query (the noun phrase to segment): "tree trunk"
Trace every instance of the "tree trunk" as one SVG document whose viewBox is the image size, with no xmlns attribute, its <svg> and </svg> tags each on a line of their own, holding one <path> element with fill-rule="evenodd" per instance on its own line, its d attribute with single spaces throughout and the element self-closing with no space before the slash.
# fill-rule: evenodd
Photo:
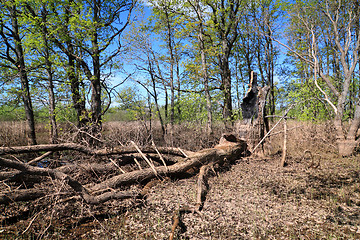
<svg viewBox="0 0 360 240">
<path fill-rule="evenodd" d="M 66 144 L 39 145 L 35 146 L 7 147 L 0 147 L 0 155 L 36 152 L 51 149 L 55 151 L 67 150 L 71 149 L 93 155 L 126 154 L 133 152 L 145 153 L 149 151 L 159 153 L 160 152 L 175 155 L 172 157 L 180 156 L 181 160 L 170 166 L 164 166 L 152 167 L 119 174 L 94 185 L 94 184 L 83 185 L 74 178 L 66 174 L 67 170 L 65 165 L 55 169 L 35 167 L 21 161 L 12 160 L 4 158 L 0 158 L 0 167 L 4 167 L 20 171 L 12 171 L 16 174 L 20 172 L 33 176 L 44 176 L 63 181 L 79 196 L 87 203 L 94 205 L 113 199 L 120 199 L 141 197 L 146 191 L 140 193 L 132 192 L 124 192 L 114 189 L 122 186 L 146 181 L 159 176 L 182 176 L 186 174 L 188 170 L 192 169 L 192 172 L 197 172 L 201 166 L 211 163 L 220 165 L 234 163 L 235 161 L 248 154 L 246 142 L 237 139 L 232 134 L 221 138 L 220 143 L 213 148 L 205 149 L 197 152 L 183 151 L 178 148 L 156 148 L 155 146 L 145 149 L 140 150 L 136 145 L 135 148 L 104 149 L 96 150 L 72 143 Z M 0 195 L 0 203 L 7 203 L 13 197 L 17 201 L 32 199 L 43 196 L 43 192 L 39 190 L 30 191 L 26 190 L 21 192 L 10 192 L 5 195 Z M 93 171 L 93 167 L 88 167 L 88 170 Z M 0 174 L 1 177 L 5 174 Z"/>
<path fill-rule="evenodd" d="M 96 134 L 100 133 L 102 124 L 101 121 L 102 114 L 101 87 L 100 56 L 99 46 L 98 41 L 98 30 L 96 25 L 91 37 L 92 47 L 92 53 L 93 69 L 94 73 L 91 80 L 90 78 L 92 91 L 91 94 L 91 117 L 92 129 L 91 133 Z M 99 11 L 100 3 L 98 3 L 98 0 L 93 0 L 94 8 L 93 19 L 94 23 L 99 23 Z"/>
<path fill-rule="evenodd" d="M 334 123 L 337 132 L 337 142 L 339 154 L 341 156 L 349 156 L 353 154 L 354 154 L 355 150 L 359 145 L 360 138 L 357 139 L 357 134 L 360 124 L 360 102 L 358 102 L 355 108 L 354 117 L 354 118 L 351 123 L 349 130 L 346 136 L 344 134 L 342 123 L 339 118 L 335 118 Z"/>
<path fill-rule="evenodd" d="M 220 66 L 221 76 L 223 88 L 224 97 L 223 116 L 225 122 L 231 121 L 233 120 L 232 111 L 232 106 L 231 85 L 231 72 L 229 66 L 228 57 L 226 53 L 230 54 L 229 53 L 230 50 L 227 45 L 226 40 L 223 40 L 223 52 L 224 52 L 220 57 Z"/>
<path fill-rule="evenodd" d="M 158 96 L 156 88 L 156 80 L 154 74 L 154 72 L 152 66 L 151 60 L 149 58 L 149 65 L 150 71 L 149 71 L 152 83 L 153 92 L 153 96 L 157 113 L 158 113 L 159 120 L 161 125 L 162 133 L 162 137 L 161 141 L 165 142 L 165 138 L 166 130 L 163 119 L 158 102 Z"/>
<path fill-rule="evenodd" d="M 28 135 L 31 145 L 37 145 L 35 129 L 35 123 L 33 110 L 29 84 L 25 63 L 23 48 L 21 43 L 22 41 L 19 32 L 19 27 L 17 17 L 16 7 L 13 6 L 8 8 L 11 15 L 12 31 L 13 36 L 15 44 L 15 50 L 17 57 L 17 68 L 19 72 L 20 81 L 21 81 L 22 98 L 24 105 L 26 117 L 29 128 L 29 133 Z"/>
<path fill-rule="evenodd" d="M 56 108 L 55 97 L 54 89 L 53 74 L 52 63 L 50 60 L 50 49 L 48 35 L 48 31 L 46 26 L 47 18 L 46 20 L 47 13 L 45 7 L 47 6 L 43 6 L 42 15 L 42 27 L 41 25 L 42 32 L 42 36 L 44 43 L 45 47 L 44 51 L 45 65 L 45 69 L 47 73 L 48 86 L 49 106 L 49 111 L 50 133 L 50 142 L 53 143 L 57 143 L 58 134 L 56 118 L 55 113 L 55 106 Z"/>
<path fill-rule="evenodd" d="M 212 134 L 213 132 L 212 121 L 213 123 L 212 116 L 212 111 L 211 96 L 209 88 L 209 83 L 208 70 L 205 52 L 204 33 L 203 22 L 202 15 L 200 11 L 199 1 L 196 1 L 196 6 L 192 6 L 194 7 L 198 17 L 199 22 L 198 33 L 198 37 L 200 48 L 201 56 L 202 72 L 204 84 L 205 96 L 206 100 L 207 118 L 207 130 L 208 134 Z"/>
<path fill-rule="evenodd" d="M 223 93 L 224 99 L 223 112 L 223 116 L 226 126 L 229 121 L 232 123 L 233 117 L 232 111 L 231 78 L 231 73 L 229 65 L 229 61 L 232 51 L 234 44 L 238 37 L 238 26 L 240 19 L 240 15 L 241 1 L 236 0 L 231 0 L 229 1 L 220 1 L 222 2 L 214 1 L 206 1 L 206 5 L 211 8 L 212 12 L 211 17 L 214 23 L 215 30 L 219 40 L 219 48 L 218 57 L 221 79 L 221 85 Z"/>
<path fill-rule="evenodd" d="M 80 128 L 85 127 L 88 121 L 85 115 L 86 111 L 85 106 L 85 100 L 82 96 L 80 88 L 80 84 L 79 77 L 77 73 L 81 68 L 76 66 L 77 63 L 75 57 L 75 52 L 74 45 L 72 42 L 70 34 L 70 30 L 68 29 L 70 25 L 69 18 L 71 14 L 70 9 L 70 5 L 72 4 L 72 0 L 70 0 L 69 5 L 65 8 L 66 18 L 65 20 L 66 24 L 65 31 L 67 36 L 66 41 L 67 51 L 65 51 L 68 58 L 68 64 L 67 73 L 70 84 L 73 107 L 75 109 L 76 113 L 77 126 Z"/>
<path fill-rule="evenodd" d="M 174 74 L 175 58 L 174 54 L 173 37 L 174 39 L 173 29 L 171 25 L 170 24 L 169 14 L 168 9 L 165 9 L 166 22 L 167 32 L 167 44 L 170 55 L 170 77 L 169 81 L 170 87 L 170 125 L 173 126 L 175 121 L 175 95 L 174 78 Z"/>
</svg>

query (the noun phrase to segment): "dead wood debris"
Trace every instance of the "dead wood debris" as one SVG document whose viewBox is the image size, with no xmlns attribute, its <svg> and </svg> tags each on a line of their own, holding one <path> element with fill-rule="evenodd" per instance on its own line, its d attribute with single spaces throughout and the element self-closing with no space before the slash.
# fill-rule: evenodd
<svg viewBox="0 0 360 240">
<path fill-rule="evenodd" d="M 9 181 L 16 176 L 22 176 L 29 175 L 41 181 L 46 181 L 46 177 L 63 182 L 78 196 L 85 202 L 91 205 L 95 205 L 115 199 L 119 200 L 129 198 L 140 198 L 147 194 L 146 187 L 142 192 L 118 190 L 126 186 L 143 182 L 147 182 L 157 178 L 160 180 L 167 176 L 181 176 L 192 170 L 200 169 L 199 182 L 199 196 L 198 207 L 200 210 L 208 188 L 206 174 L 210 165 L 214 163 L 234 160 L 239 158 L 245 154 L 246 150 L 246 143 L 241 141 L 235 142 L 224 141 L 214 148 L 206 149 L 196 152 L 182 150 L 178 148 L 158 147 L 154 145 L 151 147 L 140 148 L 133 143 L 134 147 L 126 147 L 107 149 L 91 149 L 87 147 L 72 143 L 28 146 L 8 147 L 0 147 L 0 155 L 5 156 L 0 158 L 0 167 L 3 171 L 0 174 L 0 178 L 4 183 Z M 116 155 L 125 156 L 131 154 L 140 154 L 142 158 L 146 160 L 148 165 L 139 166 L 139 170 L 123 171 L 119 171 L 120 164 L 116 163 L 112 158 L 107 164 L 93 163 L 85 163 L 81 164 L 71 163 L 55 168 L 51 168 L 47 166 L 31 166 L 28 162 L 17 159 L 16 160 L 10 159 L 10 155 L 39 152 L 47 152 L 38 158 L 30 161 L 30 163 L 35 163 L 47 157 L 53 152 L 66 150 L 77 151 L 94 156 L 103 156 Z M 0 192 L 0 204 L 8 204 L 15 201 L 26 201 L 45 196 L 46 192 L 36 188 L 23 189 L 15 191 L 10 188 Z M 111 177 L 101 179 L 96 183 L 81 183 L 73 173 L 79 173 L 79 169 L 96 175 L 100 172 L 113 171 L 117 171 L 117 173 Z M 162 164 L 155 166 L 153 161 L 148 158 L 156 156 Z M 166 155 L 167 160 L 161 155 Z M 146 157 L 145 154 L 151 154 Z"/>
<path fill-rule="evenodd" d="M 200 212 L 202 210 L 204 203 L 205 202 L 207 193 L 209 189 L 208 178 L 208 174 L 210 167 L 211 169 L 212 164 L 208 164 L 201 167 L 199 173 L 197 184 L 197 200 L 195 206 L 196 207 L 183 207 L 176 210 L 173 216 L 173 222 L 170 235 L 168 240 L 173 240 L 176 235 L 176 231 L 180 226 L 180 230 L 179 232 L 181 233 L 185 231 L 186 227 L 182 221 L 183 215 L 187 213 L 196 213 L 201 215 Z"/>
<path fill-rule="evenodd" d="M 2 155 L 17 154 L 38 152 L 47 151 L 59 151 L 72 150 L 84 153 L 90 155 L 100 156 L 119 155 L 135 153 L 138 151 L 135 147 L 122 147 L 114 148 L 94 149 L 81 145 L 73 143 L 63 143 L 61 144 L 54 144 L 36 145 L 26 146 L 4 147 L 0 147 L 0 156 Z M 189 151 L 185 151 L 178 148 L 166 147 L 158 147 L 157 149 L 160 153 L 183 157 L 184 153 L 190 156 L 193 152 Z M 140 149 L 144 153 L 157 153 L 153 147 L 147 147 Z"/>
<path fill-rule="evenodd" d="M 174 213 L 173 218 L 173 222 L 170 235 L 168 240 L 173 240 L 176 236 L 177 229 L 180 228 L 179 234 L 186 231 L 186 227 L 182 221 L 184 214 L 191 213 L 196 213 L 201 216 L 200 212 L 203 208 L 206 197 L 209 190 L 208 177 L 209 170 L 216 164 L 222 164 L 227 161 L 231 161 L 231 155 L 221 158 L 216 158 L 208 163 L 201 166 L 200 169 L 197 182 L 197 194 L 196 203 L 194 207 L 190 207 L 188 206 L 177 209 Z M 239 140 L 233 135 L 224 134 L 221 138 L 219 144 L 214 147 L 220 156 L 222 154 L 226 155 L 230 152 L 239 147 Z M 244 157 L 244 151 L 242 155 Z"/>
<path fill-rule="evenodd" d="M 200 213 L 204 205 L 209 188 L 208 180 L 210 169 L 214 169 L 215 165 L 220 166 L 233 163 L 248 153 L 246 142 L 239 140 L 230 135 L 224 135 L 217 146 L 196 152 L 187 151 L 177 148 L 158 147 L 154 144 L 150 147 L 139 148 L 134 142 L 132 147 L 125 147 L 106 149 L 93 149 L 73 143 L 12 147 L 0 147 L 0 181 L 7 187 L 0 188 L 0 204 L 5 206 L 18 201 L 31 201 L 50 197 L 55 181 L 63 186 L 57 193 L 57 198 L 64 203 L 69 199 L 76 202 L 82 202 L 92 206 L 100 207 L 100 205 L 111 200 L 138 199 L 145 199 L 151 188 L 162 182 L 174 177 L 185 177 L 199 173 L 197 184 L 197 198 L 195 206 L 183 207 L 175 211 L 173 219 L 173 224 L 170 236 L 172 240 L 177 234 L 177 230 L 184 231 L 185 227 L 181 220 L 186 213 Z M 55 165 L 47 164 L 42 164 L 42 161 L 51 161 L 52 152 L 66 151 L 70 152 L 77 151 L 84 154 L 83 158 L 90 155 L 92 160 L 88 162 L 65 161 Z M 46 153 L 29 161 L 22 160 L 23 154 L 36 153 Z M 142 189 L 135 190 L 129 186 L 140 184 L 146 184 Z M 27 184 L 27 175 L 31 177 L 37 184 Z M 55 154 L 56 158 L 63 154 Z M 18 179 L 16 184 L 13 179 Z M 88 181 L 89 176 L 93 179 Z"/>
</svg>

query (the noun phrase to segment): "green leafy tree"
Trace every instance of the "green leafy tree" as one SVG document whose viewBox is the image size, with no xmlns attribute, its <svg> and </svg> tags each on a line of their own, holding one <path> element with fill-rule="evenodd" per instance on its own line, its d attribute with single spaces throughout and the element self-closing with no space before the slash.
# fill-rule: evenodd
<svg viewBox="0 0 360 240">
<path fill-rule="evenodd" d="M 26 54 L 29 53 L 25 51 L 23 42 L 25 34 L 27 33 L 25 24 L 22 24 L 22 20 L 21 11 L 23 10 L 23 6 L 19 2 L 8 0 L 10 1 L 2 1 L 0 4 L 2 11 L 0 14 L 0 56 L 2 68 L 6 68 L 12 76 L 18 76 L 12 79 L 19 79 L 19 83 L 12 83 L 16 86 L 21 85 L 18 89 L 19 94 L 20 94 L 25 111 L 26 118 L 29 129 L 28 137 L 31 145 L 36 145 L 35 121 L 32 100 L 30 92 L 30 85 L 28 75 L 28 66 L 26 64 Z"/>
<path fill-rule="evenodd" d="M 232 107 L 232 75 L 230 65 L 230 61 L 238 35 L 238 27 L 244 8 L 245 1 L 237 0 L 222 0 L 220 1 L 208 0 L 204 2 L 211 10 L 211 16 L 212 28 L 213 34 L 217 37 L 213 41 L 218 48 L 217 52 L 219 72 L 221 77 L 221 89 L 224 95 L 223 112 L 224 120 L 230 120 L 233 118 Z"/>
<path fill-rule="evenodd" d="M 118 93 L 116 101 L 119 105 L 118 109 L 126 113 L 126 119 L 131 120 L 138 120 L 142 119 L 145 114 L 146 102 L 145 100 L 141 99 L 141 98 L 138 93 L 138 89 L 130 87 L 128 87 L 123 89 Z"/>
<path fill-rule="evenodd" d="M 136 4 L 136 0 L 128 0 L 116 1 L 112 0 L 102 1 L 98 0 L 88 1 L 81 1 L 72 0 L 62 2 L 54 6 L 53 10 L 55 13 L 51 22 L 57 23 L 51 30 L 52 36 L 52 40 L 56 45 L 69 59 L 69 75 L 75 74 L 75 68 L 82 70 L 90 84 L 91 91 L 90 122 L 88 131 L 98 134 L 101 129 L 102 120 L 102 116 L 107 108 L 103 108 L 102 93 L 107 88 L 105 78 L 106 71 L 111 71 L 113 63 L 120 54 L 121 50 L 121 44 L 118 40 L 130 21 L 131 13 Z M 74 97 L 77 95 L 79 79 L 71 80 Z M 77 97 L 79 99 L 74 99 L 74 103 L 78 102 L 81 98 Z M 65 9 L 65 11 L 60 11 L 60 9 Z"/>
<path fill-rule="evenodd" d="M 339 154 L 344 156 L 352 154 L 359 143 L 357 136 L 357 132 L 360 125 L 360 103 L 358 93 L 352 91 L 352 83 L 358 81 L 356 77 L 356 67 L 359 63 L 360 37 L 359 26 L 357 25 L 360 14 L 358 1 L 329 1 L 321 2 L 303 1 L 298 2 L 290 4 L 289 9 L 290 22 L 289 29 L 289 34 L 290 40 L 287 46 L 290 55 L 302 62 L 307 64 L 311 70 L 311 78 L 315 87 L 321 92 L 321 98 L 330 106 L 333 111 L 333 121 L 336 131 Z M 347 108 L 351 102 L 353 117 L 350 125 L 347 129 L 343 123 Z"/>
<path fill-rule="evenodd" d="M 180 111 L 179 103 L 176 103 L 176 98 L 179 99 L 181 84 L 181 76 L 180 69 L 182 49 L 182 38 L 180 29 L 183 22 L 182 17 L 174 9 L 180 8 L 182 1 L 153 0 L 151 1 L 152 7 L 152 20 L 154 23 L 151 27 L 153 31 L 160 35 L 163 45 L 162 45 L 168 52 L 162 57 L 168 66 L 168 70 L 162 75 L 162 79 L 170 89 L 170 123 L 172 126 L 175 122 L 175 107 L 178 106 L 178 114 Z M 176 90 L 178 90 L 176 95 Z"/>
</svg>

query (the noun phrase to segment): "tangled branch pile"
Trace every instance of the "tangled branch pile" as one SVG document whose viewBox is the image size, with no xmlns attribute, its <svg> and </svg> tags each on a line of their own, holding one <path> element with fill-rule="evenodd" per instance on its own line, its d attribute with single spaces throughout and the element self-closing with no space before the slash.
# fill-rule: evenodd
<svg viewBox="0 0 360 240">
<path fill-rule="evenodd" d="M 201 209 L 207 193 L 207 173 L 211 169 L 229 164 L 247 154 L 247 143 L 232 136 L 224 135 L 221 139 L 219 144 L 214 147 L 196 152 L 182 150 L 178 148 L 150 146 L 141 148 L 132 142 L 132 146 L 108 149 L 93 149 L 73 143 L 12 147 L 0 147 L 0 180 L 2 184 L 0 191 L 0 204 L 4 206 L 21 201 L 33 201 L 53 194 L 56 190 L 51 188 L 55 182 L 63 186 L 56 193 L 60 201 L 81 201 L 91 206 L 100 205 L 112 200 L 137 199 L 144 199 L 150 187 L 166 178 L 181 178 L 192 176 L 200 171 L 198 179 L 198 192 L 197 203 L 191 211 L 197 211 Z M 87 159 L 87 163 L 80 163 L 68 157 L 79 151 Z M 40 153 L 44 154 L 29 161 L 20 160 L 23 157 L 33 156 Z M 135 190 L 130 186 L 145 186 Z M 2 222 L 7 221 L 6 217 L 2 217 Z M 183 208 L 177 212 L 186 212 Z"/>
</svg>

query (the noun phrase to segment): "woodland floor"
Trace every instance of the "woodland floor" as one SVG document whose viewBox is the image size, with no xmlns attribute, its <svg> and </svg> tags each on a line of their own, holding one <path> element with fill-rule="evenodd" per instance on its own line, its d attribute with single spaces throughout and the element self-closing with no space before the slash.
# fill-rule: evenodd
<svg viewBox="0 0 360 240">
<path fill-rule="evenodd" d="M 347 158 L 330 157 L 322 160 L 319 168 L 308 168 L 308 163 L 303 159 L 289 159 L 286 168 L 279 168 L 280 154 L 268 158 L 251 158 L 240 159 L 231 168 L 218 173 L 209 179 L 210 190 L 201 213 L 190 213 L 183 215 L 182 222 L 178 228 L 177 239 L 360 239 L 360 160 L 358 156 Z M 48 210 L 41 210 L 26 203 L 17 203 L 16 209 L 22 209 L 24 217 L 13 218 L 5 217 L 11 215 L 11 205 L 0 209 L 2 224 L 0 228 L 0 239 L 35 239 L 39 238 L 52 239 L 169 239 L 174 212 L 180 207 L 194 205 L 196 196 L 196 176 L 188 179 L 168 180 L 157 185 L 151 189 L 146 200 L 114 202 L 109 205 L 92 208 L 77 203 L 64 205 L 51 205 Z M 83 218 L 72 218 L 72 212 L 84 212 Z M 107 214 L 101 214 L 106 209 Z"/>
<path fill-rule="evenodd" d="M 278 134 L 271 138 L 269 147 L 271 154 L 267 157 L 252 156 L 238 160 L 228 169 L 224 169 L 209 178 L 210 189 L 202 210 L 198 213 L 188 213 L 183 215 L 181 225 L 177 228 L 176 239 L 360 239 L 360 155 L 340 159 L 334 150 L 335 137 L 332 125 L 328 123 L 319 124 L 289 121 L 288 147 L 287 167 L 279 168 L 281 154 L 273 154 L 282 150 L 282 134 Z M 0 205 L 0 239 L 169 239 L 174 213 L 180 208 L 195 205 L 197 190 L 197 174 L 190 178 L 166 180 L 151 188 L 145 199 L 118 201 L 114 200 L 98 205 L 89 205 L 76 198 L 62 182 L 52 181 L 43 181 L 34 184 L 48 192 L 46 196 L 34 201 L 13 203 L 6 205 Z M 115 122 L 105 125 L 106 140 L 114 145 L 132 140 L 141 146 L 146 145 L 147 134 L 142 123 L 119 123 Z M 174 131 L 173 137 L 169 143 L 173 146 L 194 151 L 215 146 L 219 140 L 206 137 L 201 128 L 181 126 Z M 0 129 L 0 140 L 7 146 L 25 145 L 18 123 L 12 123 Z M 72 176 L 85 183 L 92 179 L 99 181 L 119 173 L 109 172 L 102 176 L 73 172 Z M 305 150 L 310 150 L 316 163 L 320 159 L 320 166 L 316 168 L 309 168 L 310 162 L 303 157 Z M 144 184 L 132 185 L 128 190 L 142 191 Z M 66 152 L 58 156 L 64 159 L 73 159 L 75 155 Z M 0 192 L 15 187 L 6 185 L 6 182 L 0 182 Z M 105 159 L 84 158 L 79 160 L 90 161 L 110 161 Z M 221 136 L 223 130 L 219 129 L 215 136 Z M 22 182 L 21 187 L 32 187 Z"/>
</svg>

